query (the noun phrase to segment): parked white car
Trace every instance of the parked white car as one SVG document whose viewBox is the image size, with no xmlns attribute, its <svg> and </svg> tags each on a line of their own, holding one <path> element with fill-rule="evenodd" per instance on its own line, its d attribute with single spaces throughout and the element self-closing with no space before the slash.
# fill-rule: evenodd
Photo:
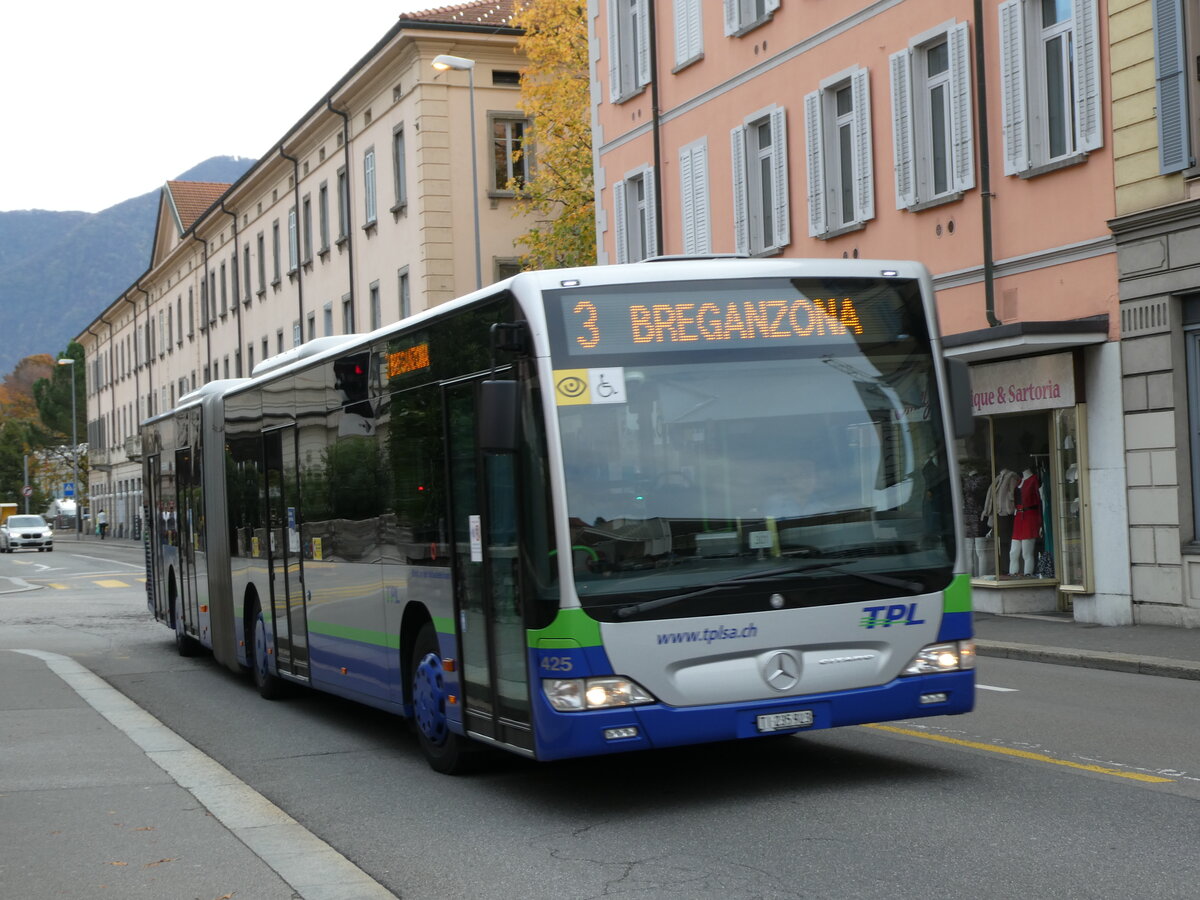
<svg viewBox="0 0 1200 900">
<path fill-rule="evenodd" d="M 9 517 L 0 527 L 0 552 L 12 553 L 16 548 L 36 549 L 40 552 L 53 550 L 53 529 L 41 515 L 15 515 Z"/>
</svg>

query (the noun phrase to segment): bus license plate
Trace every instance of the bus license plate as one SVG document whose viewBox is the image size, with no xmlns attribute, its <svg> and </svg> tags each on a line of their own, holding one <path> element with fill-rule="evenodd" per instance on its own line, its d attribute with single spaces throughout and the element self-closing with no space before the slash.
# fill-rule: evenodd
<svg viewBox="0 0 1200 900">
<path fill-rule="evenodd" d="M 814 723 L 813 712 L 809 709 L 790 712 L 760 715 L 756 719 L 757 731 L 766 733 L 810 726 Z"/>
</svg>

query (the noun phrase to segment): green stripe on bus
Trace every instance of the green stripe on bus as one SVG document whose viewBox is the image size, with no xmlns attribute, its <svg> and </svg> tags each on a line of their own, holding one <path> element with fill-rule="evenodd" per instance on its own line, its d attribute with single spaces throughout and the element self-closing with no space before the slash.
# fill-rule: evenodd
<svg viewBox="0 0 1200 900">
<path fill-rule="evenodd" d="M 944 612 L 948 613 L 957 612 L 968 612 L 972 611 L 970 584 L 970 575 L 963 573 L 957 574 L 944 592 Z"/>
<path fill-rule="evenodd" d="M 310 619 L 308 623 L 308 629 L 310 633 L 319 634 L 354 641 L 361 643 L 395 649 L 399 649 L 399 636 L 373 630 L 357 628 L 329 623 L 314 621 Z"/>
<path fill-rule="evenodd" d="M 543 646 L 542 641 L 573 641 L 576 647 L 600 646 L 602 642 L 600 634 L 599 623 L 582 609 L 566 609 L 560 611 L 552 623 L 542 630 L 529 630 L 527 634 L 529 647 Z M 551 644 L 550 647 L 561 647 L 565 645 Z"/>
</svg>

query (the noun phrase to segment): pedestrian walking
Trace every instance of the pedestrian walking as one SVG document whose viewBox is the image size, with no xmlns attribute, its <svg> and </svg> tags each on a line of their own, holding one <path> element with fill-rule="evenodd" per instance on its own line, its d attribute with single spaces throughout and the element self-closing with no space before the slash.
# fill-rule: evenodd
<svg viewBox="0 0 1200 900">
<path fill-rule="evenodd" d="M 106 534 L 108 527 L 107 513 L 103 510 L 100 510 L 97 515 L 97 530 L 102 540 L 106 538 Z"/>
</svg>

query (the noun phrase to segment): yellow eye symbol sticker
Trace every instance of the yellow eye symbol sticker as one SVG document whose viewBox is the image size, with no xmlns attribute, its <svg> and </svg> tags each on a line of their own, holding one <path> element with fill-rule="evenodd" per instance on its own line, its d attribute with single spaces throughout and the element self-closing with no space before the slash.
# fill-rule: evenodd
<svg viewBox="0 0 1200 900">
<path fill-rule="evenodd" d="M 558 370 L 554 373 L 556 401 L 557 405 L 577 405 L 591 403 L 588 375 L 588 369 L 576 369 L 574 370 Z"/>
</svg>

